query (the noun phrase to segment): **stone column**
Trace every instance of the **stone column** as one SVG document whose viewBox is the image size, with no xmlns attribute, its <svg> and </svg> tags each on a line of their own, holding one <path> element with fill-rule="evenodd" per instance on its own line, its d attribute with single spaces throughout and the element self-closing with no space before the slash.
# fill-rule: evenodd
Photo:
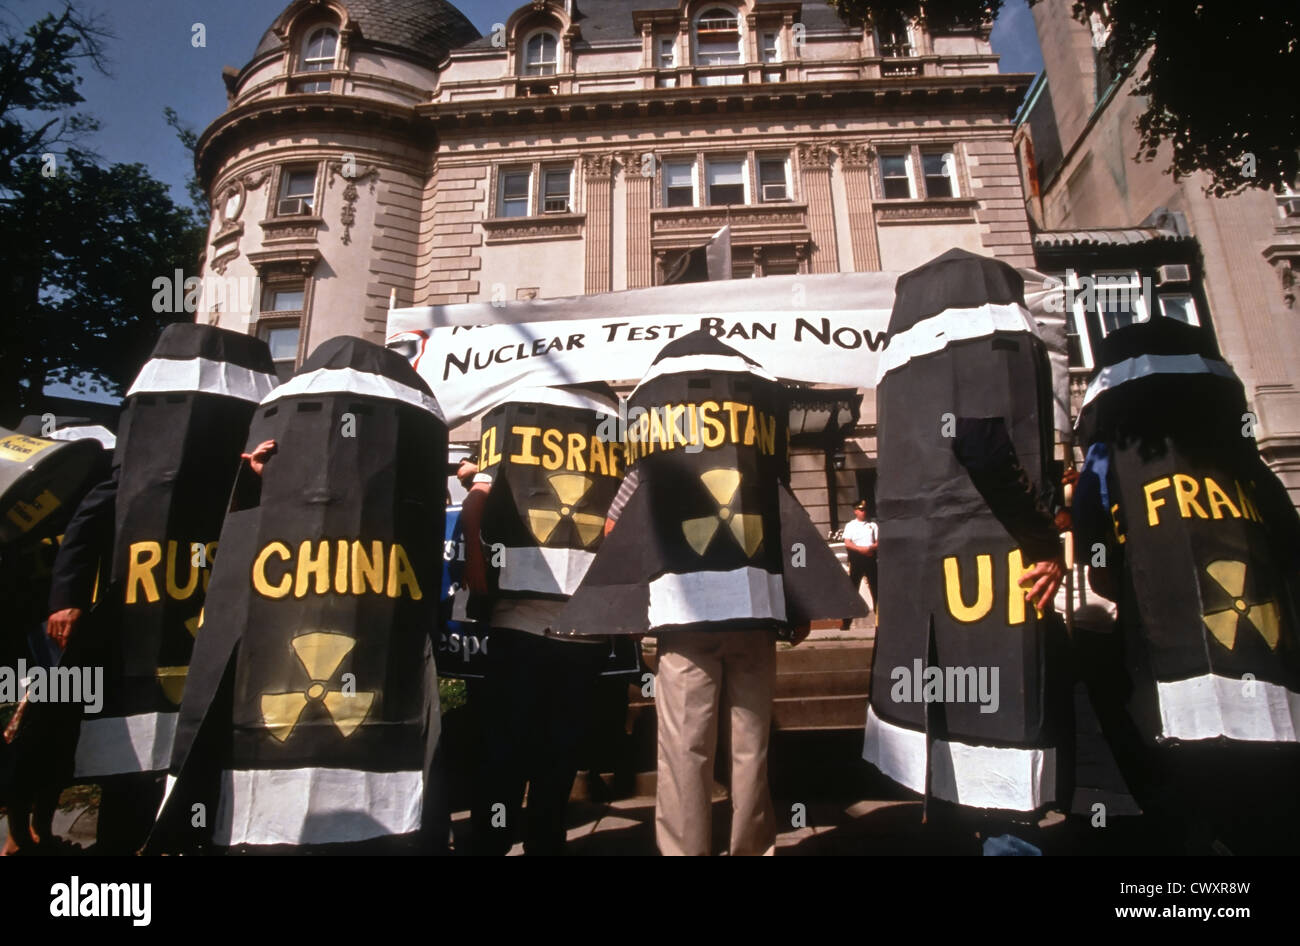
<svg viewBox="0 0 1300 946">
<path fill-rule="evenodd" d="M 845 145 L 840 149 L 848 202 L 848 217 L 854 266 L 854 271 L 877 271 L 881 268 L 874 215 L 871 178 L 872 172 L 873 149 L 866 142 L 853 142 Z"/>
<path fill-rule="evenodd" d="M 607 154 L 583 155 L 582 162 L 585 182 L 586 220 L 585 245 L 586 259 L 584 293 L 610 292 L 612 276 L 611 247 L 612 155 Z"/>
<path fill-rule="evenodd" d="M 839 270 L 830 177 L 830 165 L 831 153 L 829 145 L 824 142 L 799 144 L 798 153 L 804 196 L 807 203 L 810 229 L 814 245 L 809 268 L 810 273 L 833 273 Z"/>
<path fill-rule="evenodd" d="M 651 249 L 651 227 L 650 216 L 654 178 L 655 161 L 653 153 L 648 151 L 628 151 L 620 156 L 626 192 L 627 260 L 627 288 L 632 289 L 654 286 L 654 259 Z M 645 160 L 648 153 L 650 160 Z"/>
</svg>

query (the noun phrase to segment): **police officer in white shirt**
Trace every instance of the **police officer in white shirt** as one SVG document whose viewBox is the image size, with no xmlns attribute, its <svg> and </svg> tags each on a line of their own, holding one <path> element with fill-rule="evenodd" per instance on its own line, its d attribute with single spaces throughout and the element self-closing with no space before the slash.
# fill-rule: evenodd
<svg viewBox="0 0 1300 946">
<path fill-rule="evenodd" d="M 864 499 L 854 507 L 855 520 L 847 523 L 843 531 L 844 542 L 848 555 L 850 578 L 856 590 L 864 576 L 867 581 L 873 608 L 877 599 L 877 584 L 878 564 L 876 556 L 879 536 L 877 522 L 867 520 L 868 503 Z M 851 621 L 845 618 L 841 628 L 846 630 L 850 627 Z"/>
</svg>

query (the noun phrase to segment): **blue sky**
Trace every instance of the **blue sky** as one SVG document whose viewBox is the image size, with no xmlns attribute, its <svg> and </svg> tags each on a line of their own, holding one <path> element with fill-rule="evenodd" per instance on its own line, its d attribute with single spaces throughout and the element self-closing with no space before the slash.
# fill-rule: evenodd
<svg viewBox="0 0 1300 946">
<path fill-rule="evenodd" d="M 189 158 L 162 117 L 165 106 L 173 107 L 187 124 L 200 131 L 223 111 L 226 103 L 221 74 L 222 66 L 242 66 L 250 57 L 265 30 L 287 4 L 287 0 L 77 0 L 80 8 L 100 14 L 116 37 L 108 42 L 111 76 L 86 72 L 81 90 L 87 101 L 81 108 L 99 119 L 103 128 L 87 142 L 109 162 L 139 162 L 172 187 L 175 200 L 185 200 L 184 181 L 189 169 Z M 1043 64 L 1026 0 L 1007 0 L 992 35 L 993 48 L 1004 57 L 1000 68 L 1010 72 L 1037 72 Z M 519 0 L 464 0 L 456 5 L 485 34 L 520 5 Z M 62 0 L 4 0 L 9 28 L 32 23 L 44 12 L 62 10 Z M 206 47 L 193 46 L 193 25 L 204 24 Z"/>
</svg>

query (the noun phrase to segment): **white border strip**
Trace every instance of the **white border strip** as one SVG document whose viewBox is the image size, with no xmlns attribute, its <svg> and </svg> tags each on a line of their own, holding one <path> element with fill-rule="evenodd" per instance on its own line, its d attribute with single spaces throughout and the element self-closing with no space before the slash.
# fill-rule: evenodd
<svg viewBox="0 0 1300 946">
<path fill-rule="evenodd" d="M 564 390 L 553 387 L 534 386 L 523 388 L 513 389 L 509 394 L 497 407 L 511 403 L 518 403 L 527 405 L 540 404 L 589 410 L 605 415 L 618 416 L 618 407 L 616 403 L 602 399 L 590 393 Z"/>
<path fill-rule="evenodd" d="M 261 401 L 263 407 L 285 397 L 346 393 L 403 402 L 427 411 L 443 421 L 443 414 L 435 398 L 412 387 L 376 373 L 364 372 L 352 368 L 320 369 L 293 377 L 278 387 Z"/>
<path fill-rule="evenodd" d="M 423 797 L 423 777 L 419 771 L 376 772 L 327 768 L 224 770 L 213 841 L 221 846 L 289 844 L 303 845 L 362 841 L 385 836 L 406 834 L 419 830 Z"/>
<path fill-rule="evenodd" d="M 650 581 L 648 618 L 650 628 L 740 619 L 772 619 L 783 622 L 786 618 L 783 576 L 748 566 L 730 571 L 699 571 L 683 573 L 666 573 Z"/>
<path fill-rule="evenodd" d="M 499 588 L 510 591 L 528 591 L 551 594 L 572 595 L 585 576 L 595 554 L 578 548 L 533 547 L 504 548 L 502 566 L 499 576 Z"/>
<path fill-rule="evenodd" d="M 1041 337 L 1038 325 L 1025 308 L 1017 304 L 987 304 L 973 308 L 952 308 L 920 321 L 909 328 L 889 338 L 887 345 L 880 357 L 876 385 L 889 373 L 906 365 L 910 360 L 939 352 L 951 344 L 987 337 L 1000 332 L 1022 332 Z"/>
<path fill-rule="evenodd" d="M 1208 359 L 1196 354 L 1172 355 L 1154 355 L 1148 354 L 1125 360 L 1115 365 L 1103 368 L 1089 385 L 1082 403 L 1084 407 L 1106 391 L 1114 389 L 1127 382 L 1158 374 L 1210 374 L 1231 379 L 1236 377 L 1231 367 L 1223 361 Z"/>
<path fill-rule="evenodd" d="M 123 717 L 83 718 L 75 756 L 75 777 L 82 778 L 132 773 L 164 771 L 168 769 L 178 713 L 149 713 Z"/>
<path fill-rule="evenodd" d="M 1213 674 L 1172 682 L 1157 682 L 1157 688 L 1163 735 L 1169 738 L 1196 740 L 1224 737 L 1237 740 L 1256 742 L 1298 742 L 1297 731 L 1300 727 L 1300 695 L 1280 685 L 1258 680 L 1250 681 Z"/>
<path fill-rule="evenodd" d="M 116 436 L 110 431 L 99 425 L 73 426 L 57 429 L 50 434 L 48 439 L 73 442 L 85 439 L 97 440 L 103 448 L 110 450 L 114 449 L 116 445 Z"/>
<path fill-rule="evenodd" d="M 143 393 L 163 393 L 192 392 L 223 395 L 257 403 L 262 401 L 277 385 L 278 379 L 273 375 L 258 372 L 230 363 L 197 357 L 185 359 L 154 358 L 146 362 L 125 397 Z"/>
<path fill-rule="evenodd" d="M 769 374 L 761 368 L 751 364 L 739 356 L 697 354 L 665 358 L 650 366 L 632 393 L 648 382 L 660 376 L 689 373 L 705 373 L 722 372 L 748 374 L 770 381 L 776 381 L 775 377 Z"/>
<path fill-rule="evenodd" d="M 1055 800 L 1056 749 L 1005 748 L 936 740 L 933 744 L 931 790 L 935 797 L 969 807 L 1024 811 L 1034 811 Z M 862 757 L 891 779 L 920 794 L 925 791 L 926 733 L 895 725 L 880 719 L 869 704 Z"/>
</svg>

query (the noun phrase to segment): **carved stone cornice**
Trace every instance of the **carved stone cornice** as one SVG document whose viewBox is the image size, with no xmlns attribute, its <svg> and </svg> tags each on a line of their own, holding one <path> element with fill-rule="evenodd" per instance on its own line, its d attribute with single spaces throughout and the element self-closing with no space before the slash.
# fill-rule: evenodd
<svg viewBox="0 0 1300 946">
<path fill-rule="evenodd" d="M 327 163 L 328 171 L 328 187 L 332 189 L 336 177 L 341 177 L 347 181 L 343 191 L 343 205 L 340 215 L 340 221 L 343 227 L 341 241 L 345 246 L 351 243 L 350 231 L 355 221 L 355 204 L 359 195 L 356 185 L 357 181 L 369 180 L 369 193 L 375 193 L 375 184 L 380 170 L 374 165 L 358 165 L 354 162 L 331 161 Z"/>
<path fill-rule="evenodd" d="M 845 167 L 864 167 L 869 166 L 875 155 L 875 150 L 869 142 L 845 142 L 838 145 L 841 158 Z"/>
<path fill-rule="evenodd" d="M 539 240 L 576 239 L 582 236 L 586 214 L 547 214 L 534 217 L 508 218 L 490 218 L 482 221 L 486 244 Z"/>
<path fill-rule="evenodd" d="M 290 216 L 269 218 L 260 222 L 263 233 L 263 244 L 278 242 L 303 242 L 316 243 L 319 229 L 324 222 L 320 216 L 303 216 Z"/>
<path fill-rule="evenodd" d="M 877 222 L 881 224 L 922 222 L 930 220 L 941 221 L 974 221 L 978 200 L 963 198 L 945 198 L 932 200 L 901 200 L 897 202 L 877 202 L 874 207 Z"/>
<path fill-rule="evenodd" d="M 584 154 L 581 158 L 584 176 L 588 179 L 610 178 L 612 174 L 612 169 L 614 158 L 612 152 L 602 154 Z"/>
<path fill-rule="evenodd" d="M 829 142 L 804 142 L 797 146 L 800 165 L 803 170 L 819 169 L 828 171 L 832 154 Z"/>
<path fill-rule="evenodd" d="M 662 208 L 651 211 L 653 235 L 683 234 L 698 231 L 711 234 L 723 226 L 730 225 L 734 232 L 751 228 L 778 229 L 807 231 L 808 227 L 806 204 L 777 205 L 736 206 L 729 208 L 710 207 L 698 208 Z"/>
<path fill-rule="evenodd" d="M 264 274 L 268 269 L 294 271 L 306 276 L 310 274 L 322 257 L 320 251 L 314 247 L 283 247 L 248 254 L 249 262 L 255 267 L 259 274 Z"/>
</svg>

